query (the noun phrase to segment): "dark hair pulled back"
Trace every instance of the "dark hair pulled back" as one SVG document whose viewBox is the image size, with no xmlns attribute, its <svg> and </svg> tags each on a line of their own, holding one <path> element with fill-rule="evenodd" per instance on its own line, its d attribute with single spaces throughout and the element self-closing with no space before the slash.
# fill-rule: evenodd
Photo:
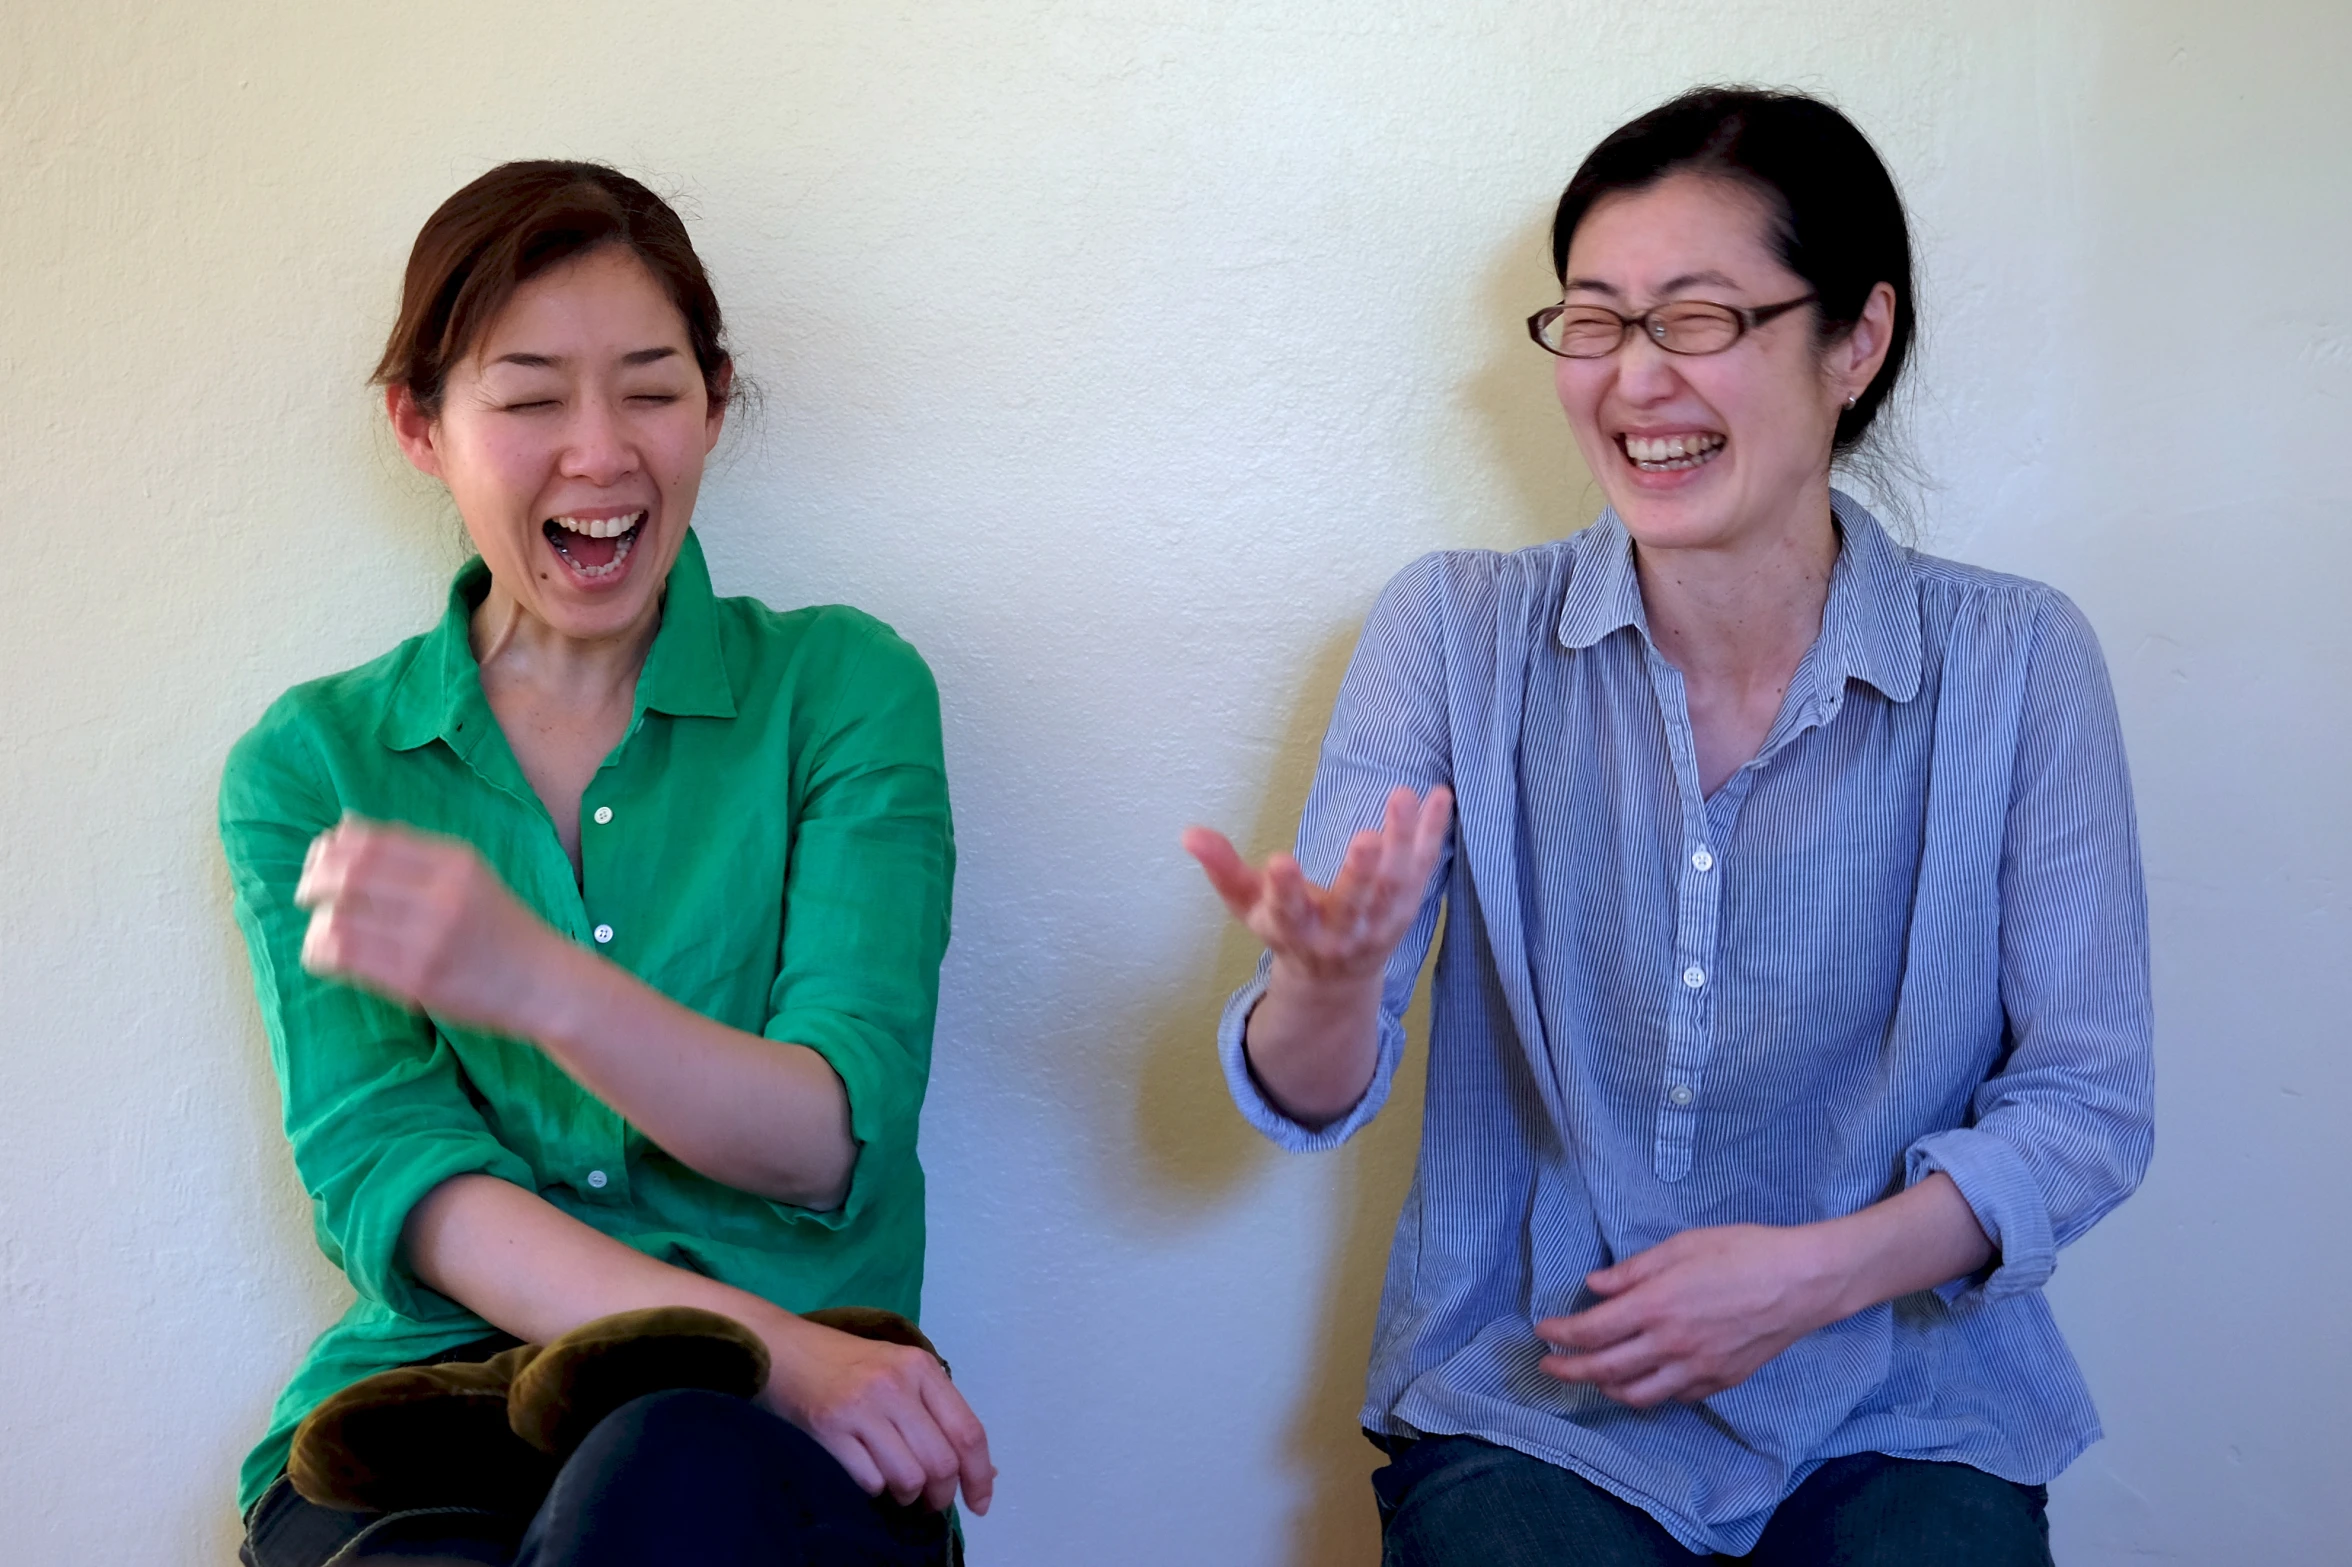
<svg viewBox="0 0 2352 1567">
<path fill-rule="evenodd" d="M 378 384 L 406 386 L 424 413 L 437 417 L 449 370 L 475 343 L 519 287 L 535 276 L 605 245 L 621 245 L 635 255 L 679 310 L 708 394 L 715 405 L 728 392 L 730 363 L 718 301 L 681 220 L 669 205 L 640 182 L 605 165 L 532 159 L 498 165 L 450 196 L 423 224 L 408 259 L 399 314 L 372 379 Z"/>
<path fill-rule="evenodd" d="M 1876 377 L 1836 422 L 1832 453 L 1843 457 L 1858 448 L 1902 374 L 1916 331 L 1912 253 L 1906 214 L 1892 178 L 1867 138 L 1839 111 L 1807 95 L 1716 85 L 1694 89 L 1618 128 L 1589 153 L 1561 197 L 1552 232 L 1554 270 L 1565 280 L 1568 253 L 1577 228 L 1596 202 L 1610 194 L 1646 189 L 1671 174 L 1689 172 L 1732 180 L 1762 196 L 1773 218 L 1770 239 L 1780 260 L 1816 294 L 1820 341 L 1832 341 L 1855 325 L 1874 285 L 1884 281 L 1895 290 L 1895 307 L 1888 352 Z"/>
</svg>

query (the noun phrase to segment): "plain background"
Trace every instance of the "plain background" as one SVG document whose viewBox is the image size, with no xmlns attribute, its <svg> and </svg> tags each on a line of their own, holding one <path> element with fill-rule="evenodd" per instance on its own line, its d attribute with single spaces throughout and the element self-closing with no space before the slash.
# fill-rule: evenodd
<svg viewBox="0 0 2352 1567">
<path fill-rule="evenodd" d="M 290 682 L 358 663 L 431 621 L 460 550 L 447 503 L 398 461 L 366 384 L 413 231 L 440 198 L 496 160 L 549 154 L 613 160 L 680 198 L 766 404 L 728 440 L 699 516 L 721 591 L 870 608 L 926 652 L 943 686 L 964 861 L 924 1145 L 933 1181 L 929 1322 L 993 1430 L 1001 1505 L 971 1531 L 977 1564 L 1368 1564 L 1370 1452 L 1353 1430 L 1376 1282 L 1416 1133 L 1412 1093 L 1339 1155 L 1279 1158 L 1226 1105 L 1211 1058 L 1214 1012 L 1254 956 L 1175 846 L 1187 821 L 1216 822 L 1262 852 L 1288 838 L 1341 663 L 1378 584 L 1424 549 L 1555 538 L 1596 510 L 1520 318 L 1553 297 L 1542 240 L 1558 187 L 1599 134 L 1698 79 L 1748 79 L 1829 93 L 1877 139 L 1915 208 L 1927 336 L 1908 423 L 1929 482 L 1908 492 L 1930 548 L 2057 582 L 2091 614 L 2113 665 L 2134 760 L 2153 896 L 2161 1032 L 2159 1153 L 2144 1192 L 2065 1258 L 2051 1290 L 2111 1431 L 2055 1488 L 2062 1562 L 2342 1563 L 2352 1551 L 2347 1223 L 2347 735 L 2352 13 L 2336 0 L 1972 0 L 1971 4 L 1211 0 L 706 0 L 694 5 L 14 0 L 0 14 L 0 775 L 0 1557 L 28 1563 L 222 1563 L 233 1551 L 232 1473 L 284 1375 L 347 1292 L 317 1255 L 285 1148 L 211 818 L 224 750 Z"/>
</svg>

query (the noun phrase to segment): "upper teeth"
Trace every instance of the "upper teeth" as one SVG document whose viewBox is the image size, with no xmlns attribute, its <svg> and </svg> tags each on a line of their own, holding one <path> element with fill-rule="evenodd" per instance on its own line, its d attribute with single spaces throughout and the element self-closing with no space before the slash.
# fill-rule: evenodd
<svg viewBox="0 0 2352 1567">
<path fill-rule="evenodd" d="M 1703 456 L 1722 446 L 1726 438 L 1711 433 L 1655 438 L 1625 436 L 1624 444 L 1628 457 L 1635 462 L 1664 462 L 1686 457 Z"/>
<path fill-rule="evenodd" d="M 550 519 L 561 528 L 593 538 L 611 538 L 619 536 L 638 524 L 646 515 L 642 510 L 618 516 L 606 518 L 584 518 L 569 516 L 558 516 Z"/>
</svg>

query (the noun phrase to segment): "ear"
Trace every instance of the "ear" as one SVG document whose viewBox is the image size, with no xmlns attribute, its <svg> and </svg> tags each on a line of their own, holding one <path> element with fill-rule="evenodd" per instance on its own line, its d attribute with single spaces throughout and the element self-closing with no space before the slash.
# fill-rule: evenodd
<svg viewBox="0 0 2352 1567">
<path fill-rule="evenodd" d="M 1891 345 L 1896 297 L 1891 285 L 1881 282 L 1873 287 L 1854 326 L 1832 351 L 1830 367 L 1833 388 L 1838 402 L 1858 396 L 1871 385 L 1885 361 Z"/>
<path fill-rule="evenodd" d="M 436 422 L 423 412 L 407 384 L 395 383 L 385 388 L 386 409 L 396 439 L 405 457 L 420 471 L 437 479 L 444 478 L 436 444 Z"/>
<path fill-rule="evenodd" d="M 730 403 L 735 367 L 730 357 L 720 368 L 716 393 L 708 395 L 708 405 L 706 409 L 706 455 L 714 448 L 721 434 Z"/>
</svg>

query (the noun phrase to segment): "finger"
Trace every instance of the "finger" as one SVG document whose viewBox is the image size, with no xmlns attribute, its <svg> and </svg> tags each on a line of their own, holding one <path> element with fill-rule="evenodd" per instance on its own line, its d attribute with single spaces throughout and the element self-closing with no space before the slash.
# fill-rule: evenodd
<svg viewBox="0 0 2352 1567">
<path fill-rule="evenodd" d="M 1392 879 L 1417 841 L 1417 821 L 1421 799 L 1411 788 L 1400 786 L 1390 792 L 1384 805 L 1381 835 L 1385 852 L 1383 869 Z"/>
<path fill-rule="evenodd" d="M 1265 874 L 1266 896 L 1263 905 L 1269 926 L 1268 934 L 1288 946 L 1296 947 L 1309 937 L 1321 924 L 1311 888 L 1295 858 L 1288 854 L 1275 854 L 1267 863 Z"/>
<path fill-rule="evenodd" d="M 943 1510 L 954 1500 L 960 1475 L 960 1457 L 932 1418 L 926 1405 L 918 1398 L 911 1407 L 892 1413 L 894 1427 L 922 1470 L 924 1478 L 920 1493 L 924 1502 L 934 1510 Z"/>
<path fill-rule="evenodd" d="M 1649 1313 L 1638 1303 L 1605 1302 L 1579 1313 L 1547 1319 L 1537 1324 L 1536 1335 L 1570 1353 L 1590 1353 L 1618 1344 L 1647 1330 Z"/>
<path fill-rule="evenodd" d="M 976 1514 L 985 1515 L 991 1503 L 996 1470 L 991 1457 L 984 1427 L 962 1396 L 943 1373 L 934 1378 L 927 1378 L 922 1387 L 925 1405 L 957 1452 L 963 1496 Z"/>
<path fill-rule="evenodd" d="M 861 1439 L 853 1432 L 830 1437 L 811 1432 L 868 1496 L 879 1494 L 885 1487 L 885 1479 L 881 1469 Z"/>
<path fill-rule="evenodd" d="M 339 825 L 315 836 L 306 850 L 303 867 L 294 895 L 296 906 L 309 909 L 331 902 L 340 891 L 347 872 L 349 845 Z"/>
<path fill-rule="evenodd" d="M 1654 1277 L 1680 1256 L 1679 1249 L 1670 1250 L 1678 1236 L 1587 1275 L 1586 1284 L 1596 1293 L 1606 1297 L 1615 1297 Z"/>
<path fill-rule="evenodd" d="M 300 959 L 307 972 L 349 983 L 405 1006 L 415 1005 L 414 966 L 409 962 L 404 946 L 395 938 L 350 917 L 341 902 L 315 913 L 307 931 Z"/>
<path fill-rule="evenodd" d="M 1264 879 L 1247 863 L 1224 835 L 1206 827 L 1195 826 L 1187 829 L 1181 837 L 1182 847 L 1198 862 L 1221 899 L 1236 917 L 1245 918 L 1258 903 L 1264 888 Z"/>
<path fill-rule="evenodd" d="M 1545 1372 L 1565 1381 L 1588 1383 L 1604 1388 L 1620 1387 L 1655 1373 L 1668 1359 L 1663 1350 L 1648 1337 L 1636 1337 L 1599 1352 L 1547 1355 L 1538 1363 Z"/>
<path fill-rule="evenodd" d="M 1329 911 L 1335 934 L 1355 937 L 1369 918 L 1380 890 L 1380 882 L 1386 851 L 1385 840 L 1381 832 L 1368 829 L 1354 835 L 1330 888 Z"/>
<path fill-rule="evenodd" d="M 1672 1399 L 1682 1398 L 1694 1402 L 1706 1395 L 1706 1390 L 1685 1364 L 1668 1362 L 1645 1376 L 1599 1388 L 1605 1396 L 1633 1408 L 1646 1409 Z"/>
<path fill-rule="evenodd" d="M 335 975 L 344 971 L 342 932 L 338 926 L 332 904 L 314 911 L 306 929 L 300 953 L 301 966 L 308 972 L 318 975 Z"/>
<path fill-rule="evenodd" d="M 1375 916 L 1384 926 L 1394 924 L 1400 932 L 1420 903 L 1419 895 L 1427 881 L 1432 859 L 1425 855 L 1420 824 L 1423 801 L 1411 789 L 1401 787 L 1391 793 L 1385 810 Z"/>
<path fill-rule="evenodd" d="M 887 1417 L 879 1417 L 860 1424 L 859 1435 L 883 1477 L 883 1488 L 897 1502 L 906 1505 L 923 1495 L 929 1476 L 893 1421 Z"/>
<path fill-rule="evenodd" d="M 1415 890 L 1426 881 L 1444 847 L 1451 830 L 1454 796 L 1449 788 L 1439 784 L 1420 803 L 1410 830 L 1412 852 L 1408 863 L 1413 868 L 1410 880 Z"/>
</svg>

